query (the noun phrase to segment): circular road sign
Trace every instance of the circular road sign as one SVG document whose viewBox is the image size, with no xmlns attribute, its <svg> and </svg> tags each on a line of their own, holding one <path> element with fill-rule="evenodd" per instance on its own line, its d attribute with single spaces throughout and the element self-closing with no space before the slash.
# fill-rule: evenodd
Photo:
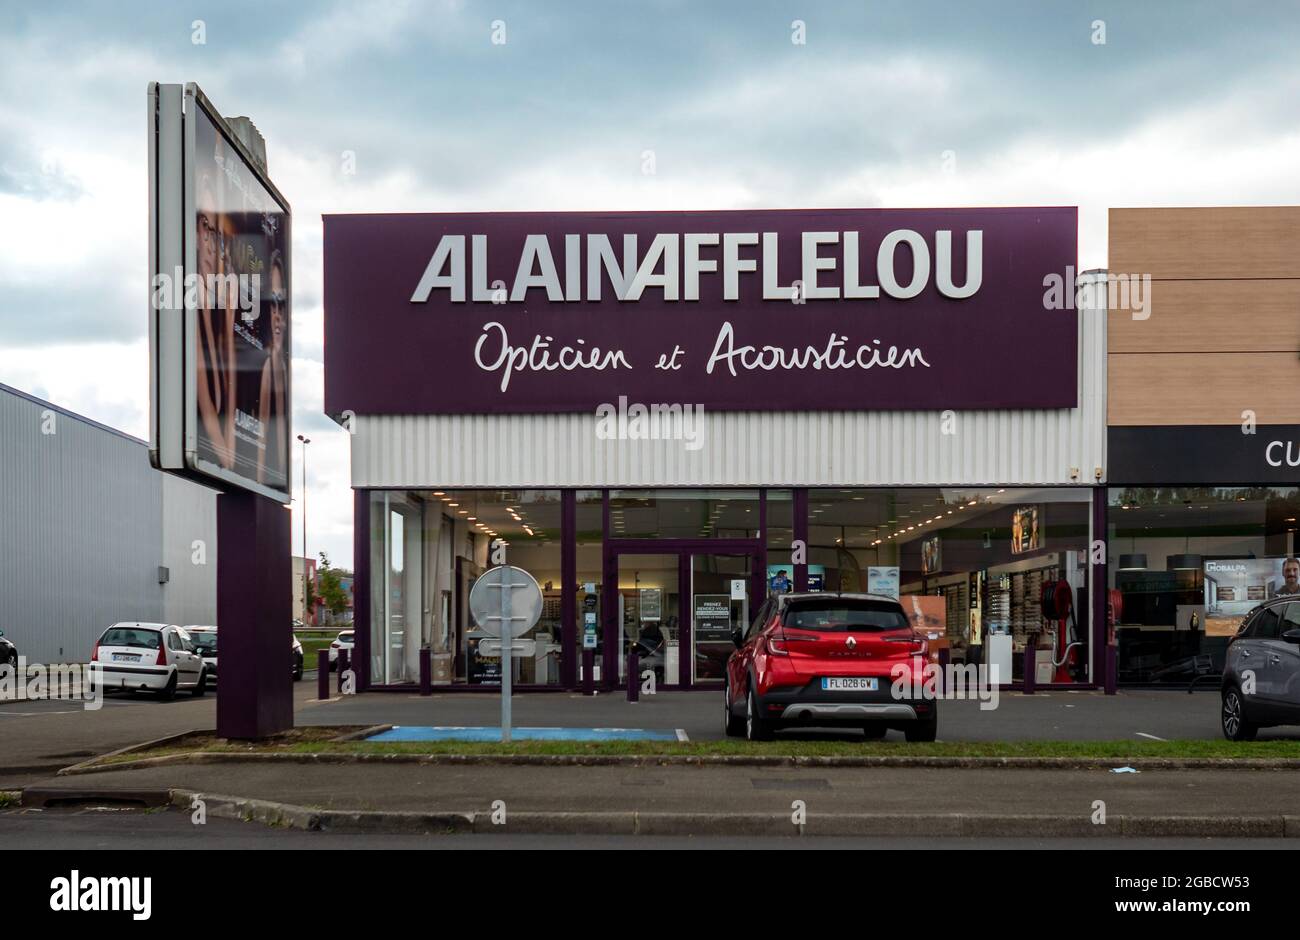
<svg viewBox="0 0 1300 940">
<path fill-rule="evenodd" d="M 470 612 L 476 624 L 490 636 L 502 636 L 519 637 L 537 624 L 543 608 L 543 595 L 537 581 L 526 571 L 518 567 L 503 565 L 490 568 L 473 583 L 469 598 Z M 503 629 L 503 597 L 509 594 L 509 626 Z"/>
</svg>

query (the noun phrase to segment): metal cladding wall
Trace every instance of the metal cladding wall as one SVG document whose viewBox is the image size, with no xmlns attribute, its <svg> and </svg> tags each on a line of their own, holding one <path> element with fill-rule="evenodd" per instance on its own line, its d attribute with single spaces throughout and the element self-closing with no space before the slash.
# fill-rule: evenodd
<svg viewBox="0 0 1300 940">
<path fill-rule="evenodd" d="M 215 492 L 179 479 L 167 488 L 165 475 L 151 468 L 146 443 L 0 385 L 0 626 L 29 662 L 87 661 L 93 641 L 107 625 L 120 620 L 156 621 L 171 618 L 173 608 L 196 613 L 195 620 L 215 622 Z M 180 528 L 207 534 L 208 565 L 195 572 L 180 570 L 180 554 L 169 553 L 163 539 L 169 516 L 193 518 Z M 168 564 L 178 587 L 158 584 L 158 566 Z"/>
<path fill-rule="evenodd" d="M 597 436 L 594 413 L 537 415 L 439 415 L 355 416 L 352 425 L 352 478 L 354 487 L 485 486 L 553 486 L 557 487 L 821 485 L 940 485 L 1095 484 L 1106 479 L 1106 324 L 1104 291 L 1095 291 L 1095 305 L 1078 311 L 1079 407 L 1053 410 L 965 411 L 954 401 L 955 433 L 943 434 L 943 413 L 934 411 L 752 412 L 705 413 L 703 447 L 691 452 L 679 441 L 599 440 Z M 1032 341 L 1009 334 L 1002 341 L 1022 346 L 1026 370 L 1036 368 Z M 1105 274 L 1088 273 L 1080 280 L 1095 282 Z"/>
<path fill-rule="evenodd" d="M 162 499 L 161 564 L 169 568 L 169 581 L 163 588 L 163 620 L 177 624 L 216 624 L 216 568 L 217 560 L 216 491 L 173 475 L 154 472 L 162 480 Z M 197 558 L 205 564 L 195 564 Z"/>
</svg>

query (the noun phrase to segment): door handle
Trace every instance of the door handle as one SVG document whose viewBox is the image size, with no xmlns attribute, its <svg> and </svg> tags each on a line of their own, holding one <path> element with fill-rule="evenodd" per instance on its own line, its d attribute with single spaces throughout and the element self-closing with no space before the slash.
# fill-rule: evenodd
<svg viewBox="0 0 1300 940">
<path fill-rule="evenodd" d="M 1248 658 L 1252 655 L 1251 651 L 1247 649 L 1248 650 L 1242 650 L 1241 655 L 1244 658 Z"/>
</svg>

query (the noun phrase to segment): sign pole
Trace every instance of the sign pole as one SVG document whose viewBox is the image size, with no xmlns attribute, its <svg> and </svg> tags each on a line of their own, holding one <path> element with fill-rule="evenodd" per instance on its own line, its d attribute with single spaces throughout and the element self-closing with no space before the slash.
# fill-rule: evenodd
<svg viewBox="0 0 1300 940">
<path fill-rule="evenodd" d="M 508 744 L 511 740 L 511 708 L 513 655 L 512 606 L 513 569 L 506 565 L 504 570 L 500 589 L 501 636 L 502 700 L 501 705 L 502 741 Z"/>
<path fill-rule="evenodd" d="M 478 649 L 483 656 L 499 655 L 501 666 L 501 740 L 508 744 L 512 739 L 512 704 L 513 660 L 516 655 L 535 655 L 536 645 L 534 640 L 525 640 L 517 638 L 537 624 L 543 605 L 543 595 L 535 579 L 526 570 L 503 564 L 492 568 L 476 580 L 470 592 L 470 612 L 476 623 L 486 635 L 479 642 Z M 517 598 L 513 592 L 521 588 L 525 593 Z M 495 590 L 499 593 L 494 601 L 491 592 Z"/>
</svg>

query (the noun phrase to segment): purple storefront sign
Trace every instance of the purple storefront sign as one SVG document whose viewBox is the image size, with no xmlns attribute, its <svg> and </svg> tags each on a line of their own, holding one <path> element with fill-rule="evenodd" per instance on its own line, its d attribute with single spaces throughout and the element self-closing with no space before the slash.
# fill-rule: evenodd
<svg viewBox="0 0 1300 940">
<path fill-rule="evenodd" d="M 770 210 L 718 212 L 540 213 L 332 215 L 324 217 L 325 411 L 366 414 L 582 412 L 626 398 L 633 403 L 697 404 L 712 410 L 818 410 L 1067 408 L 1077 404 L 1076 310 L 1048 308 L 1046 278 L 1064 278 L 1077 264 L 1077 209 L 1052 208 Z"/>
</svg>

